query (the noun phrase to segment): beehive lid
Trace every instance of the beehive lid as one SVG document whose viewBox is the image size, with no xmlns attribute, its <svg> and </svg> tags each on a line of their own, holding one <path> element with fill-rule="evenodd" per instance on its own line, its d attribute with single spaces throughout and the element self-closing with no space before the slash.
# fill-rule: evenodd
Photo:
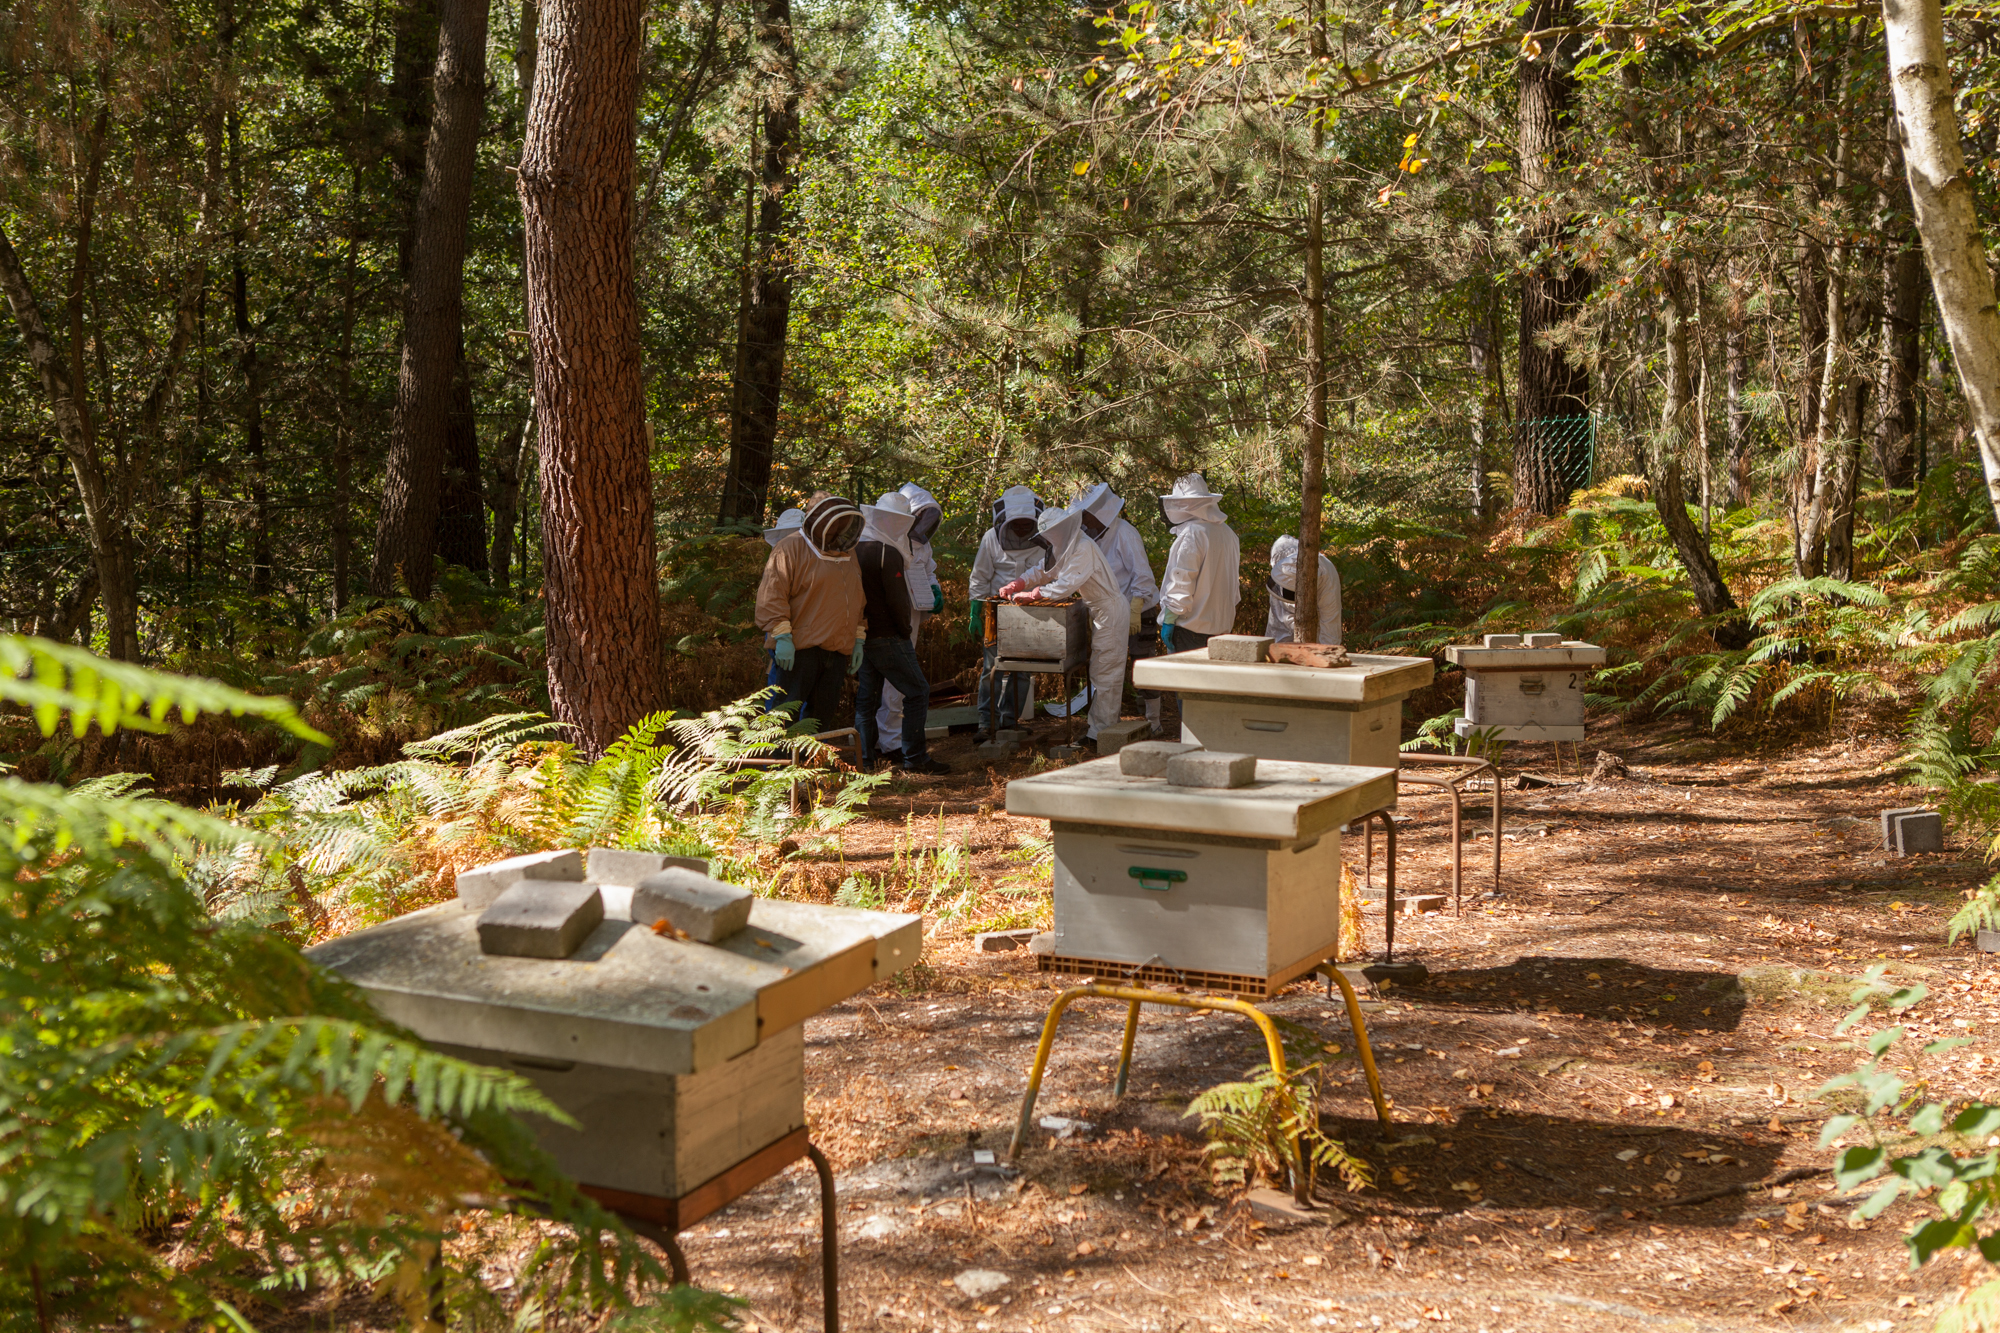
<svg viewBox="0 0 2000 1333">
<path fill-rule="evenodd" d="M 1294 840 L 1314 838 L 1370 811 L 1394 806 L 1397 777 L 1393 769 L 1267 760 L 1259 760 L 1254 784 L 1234 789 L 1175 787 L 1160 778 L 1127 777 L 1114 756 L 1010 782 L 1007 791 L 1007 812 L 1068 822 L 1167 829 L 1232 836 Z"/>
<path fill-rule="evenodd" d="M 1544 648 L 1514 647 L 1490 648 L 1474 644 L 1446 646 L 1445 653 L 1448 661 L 1469 672 L 1577 668 L 1602 666 L 1607 658 L 1606 648 L 1585 642 L 1564 640 L 1559 646 Z"/>
<path fill-rule="evenodd" d="M 477 914 L 454 900 L 314 947 L 307 956 L 359 986 L 383 1015 L 427 1040 L 539 1058 L 683 1075 L 713 1067 L 840 1001 L 914 964 L 922 947 L 920 916 L 758 899 L 746 929 L 715 946 L 673 940 L 628 920 L 606 919 L 568 960 L 544 960 L 483 954 L 476 933 Z"/>
<path fill-rule="evenodd" d="M 1334 703 L 1361 704 L 1403 697 L 1431 683 L 1436 668 L 1430 658 L 1351 653 L 1348 667 L 1322 668 L 1275 662 L 1240 663 L 1210 660 L 1205 649 L 1138 660 L 1132 664 L 1136 688 Z"/>
</svg>

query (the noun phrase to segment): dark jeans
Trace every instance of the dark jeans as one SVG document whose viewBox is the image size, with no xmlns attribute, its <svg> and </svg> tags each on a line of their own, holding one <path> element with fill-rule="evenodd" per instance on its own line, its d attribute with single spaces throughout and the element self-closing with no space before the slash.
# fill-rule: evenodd
<svg viewBox="0 0 2000 1333">
<path fill-rule="evenodd" d="M 1023 712 L 1028 709 L 1033 677 L 1025 673 L 998 673 L 994 669 L 997 658 L 997 647 L 989 644 L 984 650 L 984 665 L 978 682 L 977 703 L 980 726 L 984 730 L 1013 728 L 1017 725 Z"/>
<path fill-rule="evenodd" d="M 819 647 L 797 647 L 793 669 L 779 672 L 785 703 L 803 703 L 802 717 L 817 720 L 821 732 L 838 728 L 841 697 L 850 659 L 849 654 Z"/>
<path fill-rule="evenodd" d="M 878 717 L 885 682 L 894 686 L 904 698 L 903 761 L 906 766 L 923 763 L 928 757 L 926 734 L 929 688 L 910 638 L 899 636 L 872 636 L 866 639 L 857 684 L 854 725 L 860 734 L 863 762 L 873 762 L 878 756 Z"/>
<path fill-rule="evenodd" d="M 1172 627 L 1175 652 L 1186 652 L 1205 647 L 1212 636 L 1188 630 L 1178 624 Z"/>
</svg>

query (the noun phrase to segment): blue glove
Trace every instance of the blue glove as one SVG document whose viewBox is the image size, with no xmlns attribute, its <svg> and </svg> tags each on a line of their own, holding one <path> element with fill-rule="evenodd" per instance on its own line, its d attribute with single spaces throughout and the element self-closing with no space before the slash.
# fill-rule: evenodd
<svg viewBox="0 0 2000 1333">
<path fill-rule="evenodd" d="M 773 651 L 777 665 L 781 670 L 790 671 L 795 667 L 796 655 L 793 637 L 789 633 L 776 636 Z"/>
<path fill-rule="evenodd" d="M 930 609 L 933 614 L 942 612 L 944 605 L 944 596 L 941 586 L 935 583 L 932 586 L 934 600 L 933 605 Z"/>
<path fill-rule="evenodd" d="M 851 656 L 849 672 L 850 676 L 857 675 L 863 659 L 864 651 L 864 640 L 857 639 Z"/>
<path fill-rule="evenodd" d="M 1172 631 L 1176 619 L 1172 613 L 1162 613 L 1159 622 L 1159 631 L 1160 641 L 1164 649 L 1171 654 L 1175 649 Z"/>
<path fill-rule="evenodd" d="M 984 619 L 984 607 L 985 603 L 981 600 L 973 600 L 970 605 L 970 628 L 972 636 L 976 639 L 983 639 Z"/>
</svg>

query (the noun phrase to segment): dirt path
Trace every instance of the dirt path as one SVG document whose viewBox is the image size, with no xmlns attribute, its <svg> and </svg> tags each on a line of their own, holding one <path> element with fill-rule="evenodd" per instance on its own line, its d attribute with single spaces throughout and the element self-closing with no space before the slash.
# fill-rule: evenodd
<svg viewBox="0 0 2000 1333">
<path fill-rule="evenodd" d="M 1503 898 L 1467 902 L 1466 914 L 1399 922 L 1398 953 L 1429 965 L 1428 985 L 1388 991 L 1368 1021 L 1404 1138 L 1385 1143 L 1371 1117 L 1343 1012 L 1312 985 L 1297 985 L 1269 1007 L 1340 1047 L 1328 1109 L 1376 1177 L 1367 1190 L 1321 1190 L 1332 1225 L 1266 1226 L 1208 1183 L 1186 1101 L 1262 1058 L 1253 1029 L 1234 1018 L 1147 1011 L 1129 1096 L 1109 1096 L 1123 1011 L 1107 1001 L 1071 1011 L 1038 1110 L 1091 1122 L 1090 1132 L 1060 1141 L 1041 1131 L 1016 1176 L 973 1167 L 974 1148 L 1005 1152 L 1043 1012 L 1058 987 L 1020 954 L 978 954 L 952 922 L 936 925 L 924 967 L 808 1024 L 809 1116 L 841 1170 L 844 1301 L 848 1328 L 1197 1330 L 1245 1328 L 1562 1329 L 1926 1328 L 1959 1276 L 1954 1262 L 1909 1275 L 1900 1241 L 1907 1209 L 1857 1228 L 1824 1175 L 1686 1206 L 1674 1200 L 1826 1165 L 1813 1089 L 1856 1062 L 1851 1041 L 1834 1035 L 1853 975 L 1877 961 L 1933 987 L 1919 1026 L 1976 1039 L 1927 1071 L 1940 1093 L 2000 1095 L 1990 1026 L 2000 1020 L 2000 981 L 1981 955 L 1943 945 L 1945 919 L 1982 871 L 1969 850 L 1899 861 L 1880 851 L 1875 812 L 1909 800 L 1886 775 L 1891 742 L 1804 746 L 1751 759 L 1714 754 L 1710 741 L 1608 731 L 1601 741 L 1633 766 L 1625 781 L 1506 793 Z M 804 889 L 828 892 L 858 873 L 896 872 L 896 846 L 960 845 L 985 893 L 957 922 L 1019 905 L 997 889 L 1023 868 L 1004 854 L 1047 826 L 1004 815 L 1004 772 L 911 784 L 884 799 Z M 748 1296 L 759 1329 L 817 1328 L 816 1207 L 805 1175 L 794 1170 L 684 1237 L 698 1281 Z M 1403 892 L 1445 883 L 1447 824 L 1437 798 L 1409 795 L 1402 805 Z"/>
</svg>

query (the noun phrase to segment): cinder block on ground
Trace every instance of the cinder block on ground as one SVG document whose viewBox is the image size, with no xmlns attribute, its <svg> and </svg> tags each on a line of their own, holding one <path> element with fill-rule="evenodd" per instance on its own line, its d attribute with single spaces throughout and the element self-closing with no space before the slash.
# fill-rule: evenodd
<svg viewBox="0 0 2000 1333">
<path fill-rule="evenodd" d="M 975 937 L 977 948 L 983 952 L 1011 951 L 1027 947 L 1037 932 L 1032 928 L 980 932 Z"/>
<path fill-rule="evenodd" d="M 686 869 L 674 868 L 646 877 L 633 891 L 631 911 L 635 923 L 650 927 L 663 918 L 674 928 L 697 942 L 714 943 L 746 927 L 754 897 L 748 890 Z"/>
<path fill-rule="evenodd" d="M 1346 1214 L 1335 1208 L 1325 1205 L 1301 1205 L 1288 1192 L 1270 1188 L 1257 1188 L 1247 1192 L 1243 1197 L 1252 1215 L 1267 1225 L 1320 1225 L 1339 1226 L 1350 1220 Z"/>
<path fill-rule="evenodd" d="M 1943 826 L 1941 816 L 1935 812 L 1922 811 L 1900 815 L 1894 822 L 1898 856 L 1906 856 L 1919 853 L 1943 852 L 1944 848 Z"/>
<path fill-rule="evenodd" d="M 1522 647 L 1522 636 L 1514 634 L 1488 634 L 1484 636 L 1483 645 L 1486 649 L 1509 649 Z"/>
<path fill-rule="evenodd" d="M 2000 930 L 1983 929 L 1976 932 L 1974 942 L 1975 947 L 1978 951 L 1988 953 L 2000 953 Z"/>
<path fill-rule="evenodd" d="M 588 850 L 586 878 L 592 883 L 635 886 L 648 876 L 673 868 L 686 869 L 705 876 L 709 871 L 709 862 L 702 858 L 677 856 L 662 853 L 593 847 Z"/>
<path fill-rule="evenodd" d="M 546 959 L 568 958 L 606 916 L 602 899 L 595 883 L 526 879 L 510 884 L 482 913 L 476 925 L 482 953 Z"/>
<path fill-rule="evenodd" d="M 1444 911 L 1448 899 L 1443 895 L 1399 895 L 1397 905 L 1400 912 L 1405 915 L 1417 915 Z"/>
<path fill-rule="evenodd" d="M 584 878 L 584 858 L 575 849 L 561 849 L 508 858 L 459 873 L 455 878 L 456 895 L 470 909 L 482 911 L 491 905 L 508 887 L 524 880 L 581 882 Z"/>
<path fill-rule="evenodd" d="M 982 760 L 990 762 L 1000 762 L 1012 757 L 1019 750 L 1019 742 L 997 740 L 976 746 L 976 751 Z"/>
<path fill-rule="evenodd" d="M 1902 807 L 1881 811 L 1882 848 L 1891 851 L 1896 851 L 1895 822 L 1901 816 L 1925 812 L 1926 807 Z"/>
<path fill-rule="evenodd" d="M 1083 745 L 1059 744 L 1048 747 L 1047 755 L 1050 760 L 1056 762 L 1073 762 L 1088 758 L 1090 753 Z"/>
<path fill-rule="evenodd" d="M 1212 636 L 1206 644 L 1209 660 L 1245 663 L 1267 662 L 1274 639 L 1269 636 L 1221 634 Z"/>
<path fill-rule="evenodd" d="M 1027 742 L 1030 734 L 1027 730 L 1017 727 L 999 729 L 994 735 L 997 741 L 1018 745 Z"/>
<path fill-rule="evenodd" d="M 1101 729 L 1097 738 L 1099 755 L 1106 756 L 1121 752 L 1125 747 L 1150 735 L 1150 724 L 1143 719 L 1121 721 Z"/>
<path fill-rule="evenodd" d="M 1250 786 L 1255 780 L 1257 763 L 1255 755 L 1203 750 L 1198 750 L 1169 758 L 1164 775 L 1168 783 L 1173 786 L 1224 789 Z"/>
<path fill-rule="evenodd" d="M 1553 632 L 1538 632 L 1525 635 L 1523 646 L 1529 649 L 1545 649 L 1561 647 L 1563 641 L 1561 634 Z"/>
<path fill-rule="evenodd" d="M 1126 744 L 1118 753 L 1121 775 L 1133 777 L 1159 777 L 1165 774 L 1168 762 L 1174 757 L 1200 750 L 1200 745 L 1178 742 L 1149 740 Z"/>
</svg>

